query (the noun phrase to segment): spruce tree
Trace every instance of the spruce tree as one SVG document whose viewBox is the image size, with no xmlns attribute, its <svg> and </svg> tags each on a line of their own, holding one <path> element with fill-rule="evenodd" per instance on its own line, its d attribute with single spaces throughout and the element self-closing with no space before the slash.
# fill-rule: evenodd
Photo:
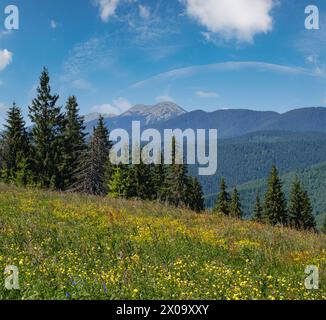
<svg viewBox="0 0 326 320">
<path fill-rule="evenodd" d="M 62 168 L 64 183 L 64 189 L 72 185 L 77 181 L 73 181 L 74 173 L 78 167 L 78 161 L 86 147 L 85 140 L 85 133 L 84 118 L 79 115 L 79 110 L 77 101 L 76 97 L 72 96 L 67 99 L 64 122 L 63 138 L 64 140 L 63 157 L 63 161 Z"/>
<path fill-rule="evenodd" d="M 113 197 L 116 198 L 129 198 L 130 196 L 131 181 L 130 178 L 129 166 L 124 164 L 118 164 L 120 165 L 112 166 L 112 173 L 109 180 L 108 181 L 108 194 Z"/>
<path fill-rule="evenodd" d="M 107 163 L 109 160 L 109 154 L 111 143 L 109 139 L 109 132 L 103 126 L 103 118 L 101 117 L 96 128 L 94 128 L 92 136 L 86 150 L 85 150 L 80 158 L 79 164 L 74 176 L 75 183 L 70 189 L 70 191 L 80 192 L 92 195 L 102 196 L 107 194 L 107 175 L 106 177 Z"/>
<path fill-rule="evenodd" d="M 243 216 L 243 212 L 241 208 L 240 197 L 239 193 L 236 187 L 233 190 L 231 201 L 230 210 L 230 215 L 233 217 L 241 219 Z"/>
<path fill-rule="evenodd" d="M 287 225 L 288 221 L 285 196 L 282 190 L 282 183 L 278 175 L 277 167 L 274 165 L 268 180 L 268 189 L 266 193 L 264 207 L 264 217 L 270 224 L 275 225 Z"/>
<path fill-rule="evenodd" d="M 213 211 L 216 213 L 221 213 L 225 215 L 229 215 L 230 213 L 230 203 L 231 201 L 229 193 L 227 191 L 227 186 L 224 178 L 222 178 L 220 185 L 220 191 L 217 197 L 216 203 Z"/>
<path fill-rule="evenodd" d="M 153 198 L 154 200 L 163 201 L 165 202 L 167 189 L 165 188 L 166 172 L 166 168 L 164 164 L 163 163 L 163 156 L 164 155 L 160 154 L 160 158 L 158 162 L 151 167 L 152 173 L 152 178 Z"/>
<path fill-rule="evenodd" d="M 304 230 L 316 231 L 316 222 L 315 218 L 313 214 L 313 210 L 310 199 L 308 194 L 304 189 L 302 197 L 303 206 L 302 211 L 302 225 Z"/>
<path fill-rule="evenodd" d="M 199 178 L 195 178 L 189 177 L 189 181 L 188 185 L 189 187 L 187 193 L 189 198 L 188 203 L 190 209 L 198 213 L 199 213 L 205 210 L 205 204 L 204 195 L 202 189 L 202 187 L 198 179 Z"/>
<path fill-rule="evenodd" d="M 290 226 L 297 229 L 302 229 L 303 227 L 302 223 L 303 205 L 303 192 L 300 181 L 299 181 L 298 177 L 296 177 L 294 182 L 293 183 L 290 196 L 289 209 L 288 207 L 289 219 Z"/>
<path fill-rule="evenodd" d="M 4 131 L 2 134 L 1 163 L 1 174 L 3 181 L 8 182 L 25 185 L 31 182 L 31 166 L 29 158 L 30 156 L 30 144 L 28 135 L 20 108 L 19 109 L 14 102 L 13 105 L 9 110 L 7 114 L 7 118 Z"/>
<path fill-rule="evenodd" d="M 257 192 L 256 197 L 256 201 L 253 214 L 253 220 L 257 222 L 263 222 L 263 209 L 261 203 L 260 196 L 259 192 Z"/>
<path fill-rule="evenodd" d="M 145 164 L 141 160 L 141 164 L 137 164 L 131 165 L 130 170 L 130 176 L 132 188 L 131 189 L 131 197 L 136 198 L 143 200 L 152 200 L 153 198 L 152 171 L 150 166 Z"/>
<path fill-rule="evenodd" d="M 59 95 L 52 95 L 51 91 L 49 74 L 46 68 L 44 68 L 40 77 L 40 82 L 37 91 L 37 96 L 32 102 L 32 104 L 29 108 L 29 116 L 33 124 L 32 131 L 33 154 L 34 166 L 34 172 L 37 178 L 39 185 L 47 188 L 51 187 L 59 189 L 62 187 L 63 183 L 61 172 L 63 148 L 63 136 L 62 132 L 63 128 L 63 116 L 61 112 L 61 108 L 57 106 Z"/>
<path fill-rule="evenodd" d="M 309 197 L 306 191 L 304 191 L 298 178 L 296 177 L 292 187 L 290 199 L 289 210 L 289 221 L 291 226 L 299 230 L 315 230 L 316 226 L 315 219 L 313 215 L 313 211 Z"/>
<path fill-rule="evenodd" d="M 165 185 L 166 190 L 165 201 L 169 204 L 176 207 L 188 207 L 188 202 L 187 187 L 188 183 L 187 166 L 183 164 L 177 164 L 176 158 L 177 148 L 176 141 L 173 137 L 172 146 L 172 165 L 168 166 Z"/>
<path fill-rule="evenodd" d="M 109 153 L 112 147 L 112 143 L 110 140 L 110 135 L 109 131 L 106 126 L 104 120 L 104 118 L 101 114 L 100 117 L 99 116 L 97 127 L 95 128 L 94 135 L 98 135 L 97 136 L 103 145 L 103 151 L 105 151 L 106 155 L 109 156 Z"/>
</svg>

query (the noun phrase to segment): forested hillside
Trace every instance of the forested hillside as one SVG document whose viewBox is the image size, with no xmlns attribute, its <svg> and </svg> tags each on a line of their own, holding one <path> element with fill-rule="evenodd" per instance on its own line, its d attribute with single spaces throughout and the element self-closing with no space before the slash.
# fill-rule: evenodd
<svg viewBox="0 0 326 320">
<path fill-rule="evenodd" d="M 326 162 L 308 168 L 306 169 L 296 170 L 282 175 L 281 178 L 283 182 L 283 187 L 285 194 L 288 200 L 290 194 L 291 186 L 297 175 L 301 181 L 304 187 L 307 191 L 311 200 L 318 225 L 322 227 L 323 220 L 326 214 Z M 244 212 L 245 212 L 248 217 L 252 214 L 255 203 L 256 194 L 259 192 L 262 198 L 265 193 L 267 188 L 267 179 L 260 179 L 238 186 L 238 187 Z M 207 196 L 207 202 L 211 203 L 215 202 L 216 194 Z"/>
<path fill-rule="evenodd" d="M 224 176 L 229 186 L 241 185 L 247 182 L 267 177 L 272 165 L 276 164 L 281 174 L 295 170 L 306 168 L 326 161 L 326 134 L 322 133 L 303 133 L 276 131 L 268 131 L 249 134 L 238 138 L 218 140 L 218 168 L 216 176 L 200 177 L 205 195 L 215 194 L 218 189 L 219 180 Z M 213 206 L 212 198 L 208 197 L 208 205 Z M 190 171 L 195 174 L 194 168 L 190 168 Z"/>
</svg>

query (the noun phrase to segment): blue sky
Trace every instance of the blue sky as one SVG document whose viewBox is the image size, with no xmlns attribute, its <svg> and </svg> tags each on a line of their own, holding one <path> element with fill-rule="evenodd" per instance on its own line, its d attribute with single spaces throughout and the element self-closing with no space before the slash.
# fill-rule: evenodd
<svg viewBox="0 0 326 320">
<path fill-rule="evenodd" d="M 67 97 L 73 94 L 77 96 L 83 114 L 95 111 L 110 113 L 121 113 L 137 103 L 154 104 L 159 101 L 173 100 L 187 110 L 202 109 L 208 111 L 227 108 L 244 108 L 284 112 L 293 108 L 326 105 L 326 2 L 321 0 L 168 0 L 80 0 L 76 1 L 56 0 L 0 0 L 0 124 L 3 120 L 7 108 L 14 99 L 25 112 L 34 95 L 41 69 L 45 65 L 51 73 L 53 90 L 60 94 L 60 104 L 63 105 Z M 20 30 L 7 32 L 3 25 L 5 17 L 4 8 L 11 3 L 17 5 L 20 11 Z M 306 16 L 304 12 L 306 6 L 311 4 L 318 5 L 320 13 L 320 30 L 306 30 L 304 24 Z"/>
</svg>

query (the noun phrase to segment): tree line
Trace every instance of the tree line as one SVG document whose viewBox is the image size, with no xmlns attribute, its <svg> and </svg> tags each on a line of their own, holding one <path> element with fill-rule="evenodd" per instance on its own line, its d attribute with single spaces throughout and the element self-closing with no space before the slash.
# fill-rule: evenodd
<svg viewBox="0 0 326 320">
<path fill-rule="evenodd" d="M 258 192 L 256 196 L 256 201 L 252 218 L 255 221 L 263 223 L 268 223 L 274 226 L 278 225 L 287 226 L 300 230 L 316 230 L 316 222 L 313 213 L 313 209 L 308 194 L 303 188 L 298 176 L 293 183 L 290 198 L 288 204 L 285 198 L 285 195 L 282 189 L 282 182 L 278 175 L 278 171 L 275 165 L 273 165 L 268 181 L 268 187 L 263 203 Z M 239 193 L 236 187 L 235 187 L 231 196 L 227 190 L 225 179 L 221 179 L 220 189 L 214 209 L 214 212 L 220 213 L 238 218 L 243 218 Z"/>
<path fill-rule="evenodd" d="M 109 132 L 101 115 L 89 138 L 85 133 L 84 118 L 79 115 L 79 109 L 76 97 L 72 96 L 68 98 L 64 110 L 58 105 L 59 95 L 52 94 L 48 70 L 45 67 L 41 74 L 37 94 L 28 109 L 28 115 L 32 125 L 27 129 L 20 108 L 15 104 L 9 109 L 4 130 L 1 135 L 0 163 L 1 173 L 0 177 L 3 182 L 26 186 L 33 186 L 55 190 L 77 192 L 92 195 L 104 196 L 109 194 L 114 197 L 135 198 L 143 200 L 157 200 L 178 207 L 185 207 L 195 211 L 200 212 L 205 209 L 203 193 L 198 179 L 190 176 L 186 165 L 176 164 L 175 157 L 177 147 L 174 138 L 173 145 L 172 165 L 146 165 L 143 158 L 139 165 L 111 164 L 109 155 L 112 145 Z"/>
</svg>

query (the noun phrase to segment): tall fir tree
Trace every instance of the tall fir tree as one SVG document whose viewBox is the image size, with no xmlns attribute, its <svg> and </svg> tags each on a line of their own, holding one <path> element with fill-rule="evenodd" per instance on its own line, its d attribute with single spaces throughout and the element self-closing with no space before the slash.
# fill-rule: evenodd
<svg viewBox="0 0 326 320">
<path fill-rule="evenodd" d="M 74 173 L 78 167 L 78 161 L 86 147 L 85 141 L 86 133 L 85 135 L 84 117 L 79 115 L 79 110 L 77 100 L 75 96 L 72 96 L 68 98 L 65 108 L 65 113 L 63 135 L 64 142 L 63 153 L 62 176 L 63 174 L 63 188 L 65 189 L 69 187 L 75 183 L 74 178 Z"/>
<path fill-rule="evenodd" d="M 289 222 L 292 227 L 301 230 L 315 230 L 316 226 L 315 217 L 314 219 L 313 210 L 310 201 L 309 197 L 306 191 L 304 191 L 297 176 L 293 183 L 290 199 L 289 208 L 288 210 L 289 214 Z"/>
<path fill-rule="evenodd" d="M 168 166 L 166 177 L 165 186 L 166 190 L 165 195 L 165 201 L 169 204 L 176 207 L 188 207 L 188 197 L 187 193 L 188 189 L 188 185 L 187 166 L 184 164 L 177 163 L 183 161 L 177 161 L 178 145 L 177 147 L 175 136 L 172 141 L 172 164 Z"/>
<path fill-rule="evenodd" d="M 303 211 L 303 192 L 300 181 L 299 181 L 298 177 L 296 177 L 294 182 L 293 183 L 290 196 L 289 208 L 288 209 L 290 226 L 297 229 L 302 229 Z"/>
<path fill-rule="evenodd" d="M 189 198 L 188 202 L 189 206 L 190 209 L 198 213 L 199 213 L 205 210 L 205 204 L 204 195 L 202 189 L 202 187 L 198 179 L 199 178 L 195 178 L 189 177 L 189 181 L 188 185 L 189 187 L 187 193 Z"/>
<path fill-rule="evenodd" d="M 70 189 L 72 191 L 101 196 L 106 195 L 108 191 L 107 184 L 107 178 L 106 174 L 107 170 L 107 164 L 109 160 L 109 155 L 111 144 L 108 130 L 103 125 L 103 117 L 100 117 L 97 127 L 93 129 L 93 134 L 87 147 L 80 158 L 78 168 L 74 175 L 74 180 L 76 181 Z"/>
<path fill-rule="evenodd" d="M 100 115 L 97 126 L 94 131 L 94 135 L 96 135 L 99 139 L 103 145 L 103 151 L 105 151 L 106 155 L 109 156 L 109 153 L 112 147 L 112 143 L 110 139 L 110 134 L 105 124 L 104 117 L 101 115 Z"/>
<path fill-rule="evenodd" d="M 130 176 L 130 168 L 128 165 L 124 164 L 120 164 L 118 165 L 110 167 L 112 168 L 112 173 L 109 180 L 108 181 L 108 194 L 113 197 L 116 198 L 130 198 L 131 181 Z"/>
<path fill-rule="evenodd" d="M 166 168 L 164 164 L 163 163 L 163 156 L 164 155 L 160 154 L 161 159 L 157 163 L 152 166 L 152 181 L 153 193 L 154 199 L 159 201 L 164 202 L 166 198 L 166 192 L 169 191 L 165 188 L 166 178 Z"/>
<path fill-rule="evenodd" d="M 273 225 L 287 225 L 288 221 L 285 196 L 282 190 L 282 182 L 278 175 L 277 167 L 273 165 L 270 175 L 268 179 L 268 189 L 266 193 L 264 205 L 264 219 Z"/>
<path fill-rule="evenodd" d="M 216 213 L 221 213 L 225 215 L 229 215 L 230 213 L 230 204 L 231 200 L 230 195 L 227 190 L 227 187 L 226 182 L 224 178 L 222 178 L 220 185 L 220 190 L 218 194 L 215 206 L 213 211 Z"/>
<path fill-rule="evenodd" d="M 34 166 L 34 172 L 41 187 L 61 189 L 63 185 L 63 181 L 61 173 L 63 149 L 63 116 L 61 112 L 61 108 L 57 106 L 59 95 L 52 95 L 51 91 L 49 74 L 46 68 L 44 68 L 40 77 L 40 82 L 37 91 L 37 96 L 32 102 L 32 104 L 29 108 L 29 116 L 33 124 L 32 131 L 33 154 Z"/>
<path fill-rule="evenodd" d="M 257 192 L 256 197 L 256 201 L 253 213 L 253 220 L 257 222 L 263 222 L 263 209 L 261 203 L 260 196 L 259 192 Z"/>
<path fill-rule="evenodd" d="M 1 171 L 1 175 L 3 180 L 8 183 L 14 183 L 24 185 L 31 183 L 32 176 L 30 159 L 30 146 L 29 139 L 25 124 L 20 108 L 19 109 L 14 102 L 13 105 L 9 110 L 7 114 L 7 118 L 4 131 L 2 134 Z"/>
<path fill-rule="evenodd" d="M 132 187 L 130 191 L 131 191 L 131 197 L 136 198 L 143 200 L 152 200 L 154 197 L 152 179 L 152 171 L 150 166 L 145 164 L 141 160 L 140 164 L 131 165 L 130 170 L 130 178 Z"/>
<path fill-rule="evenodd" d="M 233 217 L 241 219 L 243 216 L 243 212 L 241 208 L 240 196 L 238 191 L 236 187 L 235 187 L 232 194 L 230 208 L 230 215 Z"/>
<path fill-rule="evenodd" d="M 308 191 L 303 190 L 303 196 L 302 194 L 303 199 L 303 203 L 302 220 L 303 229 L 305 230 L 314 231 L 316 230 L 316 222 L 315 218 L 313 214 L 313 210 L 309 196 L 307 192 Z"/>
</svg>

